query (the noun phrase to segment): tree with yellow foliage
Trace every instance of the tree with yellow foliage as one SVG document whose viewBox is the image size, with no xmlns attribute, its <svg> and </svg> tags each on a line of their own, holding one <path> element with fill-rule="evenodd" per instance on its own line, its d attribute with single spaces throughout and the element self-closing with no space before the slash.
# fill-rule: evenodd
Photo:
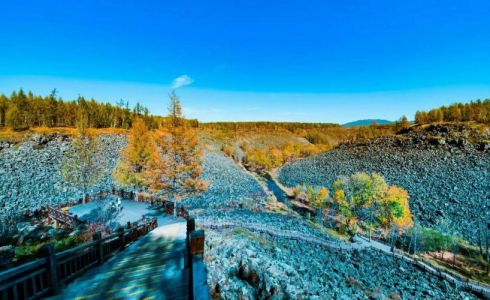
<svg viewBox="0 0 490 300">
<path fill-rule="evenodd" d="M 362 217 L 365 225 L 367 223 L 370 237 L 372 227 L 379 223 L 384 229 L 390 229 L 393 225 L 401 231 L 412 226 L 413 222 L 408 202 L 409 197 L 407 192 L 403 189 L 394 185 L 389 186 L 386 182 L 383 177 L 375 173 L 370 175 L 362 172 L 354 174 L 350 177 L 341 177 L 334 182 L 333 186 L 334 194 L 333 198 L 337 204 L 342 226 L 351 232 L 355 231 L 355 225 L 358 219 Z"/>
<path fill-rule="evenodd" d="M 309 187 L 307 192 L 307 196 L 309 200 L 313 207 L 317 208 L 317 213 L 318 221 L 322 226 L 323 224 L 323 211 L 327 203 L 327 199 L 329 195 L 329 192 L 327 188 L 323 187 L 322 187 L 315 189 Z"/>
<path fill-rule="evenodd" d="M 342 177 L 333 182 L 333 189 L 334 193 L 333 197 L 338 207 L 339 216 L 340 222 L 340 227 L 341 231 L 347 231 L 352 234 L 355 234 L 357 230 L 357 225 L 358 219 L 355 213 L 356 208 L 350 190 L 349 183 L 349 179 L 346 177 Z"/>
<path fill-rule="evenodd" d="M 388 186 L 383 177 L 376 173 L 370 175 L 360 172 L 351 176 L 349 183 L 351 186 L 353 201 L 357 210 L 362 209 L 367 209 L 369 217 L 367 224 L 369 231 L 369 239 L 371 239 L 371 235 L 372 227 L 375 226 L 374 214 L 379 208 L 380 204 L 380 200 L 386 197 L 386 193 Z"/>
<path fill-rule="evenodd" d="M 203 150 L 200 146 L 194 129 L 190 127 L 183 117 L 182 108 L 179 98 L 173 91 L 169 96 L 170 101 L 168 121 L 165 127 L 160 128 L 158 133 L 157 144 L 161 159 L 154 162 L 156 164 L 149 170 L 153 180 L 151 186 L 152 189 L 161 193 L 169 200 L 174 202 L 174 215 L 176 214 L 177 204 L 180 199 L 196 195 L 207 189 L 207 183 L 199 178 L 202 171 L 202 158 Z"/>
<path fill-rule="evenodd" d="M 153 134 L 149 129 L 143 119 L 138 117 L 139 118 L 134 119 L 128 140 L 128 145 L 122 154 L 122 158 L 113 173 L 113 176 L 119 184 L 140 190 L 145 190 L 151 183 L 151 179 L 148 172 L 152 165 L 156 165 L 160 159 L 159 153 L 157 150 Z"/>
<path fill-rule="evenodd" d="M 409 197 L 407 191 L 395 185 L 393 185 L 388 188 L 385 198 L 381 199 L 382 204 L 379 210 L 379 219 L 381 224 L 385 229 L 389 229 L 393 225 L 394 225 L 403 231 L 404 229 L 409 228 L 413 225 L 413 221 L 408 202 Z"/>
</svg>

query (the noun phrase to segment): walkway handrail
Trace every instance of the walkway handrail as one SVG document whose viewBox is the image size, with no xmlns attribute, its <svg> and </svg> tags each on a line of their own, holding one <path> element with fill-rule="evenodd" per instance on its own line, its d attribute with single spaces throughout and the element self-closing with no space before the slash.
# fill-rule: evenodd
<svg viewBox="0 0 490 300">
<path fill-rule="evenodd" d="M 273 230 L 263 226 L 256 224 L 251 223 L 233 222 L 223 222 L 220 224 L 204 222 L 200 222 L 199 225 L 204 228 L 215 229 L 225 229 L 242 228 L 254 231 L 268 234 L 275 237 L 281 238 L 285 238 L 295 240 L 299 240 L 325 247 L 335 249 L 349 250 L 351 249 L 360 248 L 355 244 L 348 244 L 342 243 L 332 240 L 327 240 L 315 235 L 311 235 L 300 232 L 293 230 Z"/>
<path fill-rule="evenodd" d="M 53 295 L 59 292 L 61 287 L 83 273 L 88 269 L 99 264 L 140 237 L 157 227 L 157 222 L 156 218 L 149 219 L 144 219 L 139 224 L 129 228 L 107 238 L 102 238 L 101 233 L 97 231 L 93 237 L 93 241 L 88 242 L 68 250 L 59 253 L 55 253 L 53 244 L 48 245 L 41 250 L 44 257 L 4 271 L 0 273 L 0 299 L 38 299 L 49 295 Z"/>
<path fill-rule="evenodd" d="M 85 223 L 77 218 L 77 217 L 69 214 L 55 207 L 48 205 L 47 206 L 47 211 L 48 223 L 50 223 L 51 219 L 54 219 L 56 223 L 56 227 L 59 227 L 59 223 L 63 223 L 66 226 L 74 227 L 81 224 Z"/>
</svg>

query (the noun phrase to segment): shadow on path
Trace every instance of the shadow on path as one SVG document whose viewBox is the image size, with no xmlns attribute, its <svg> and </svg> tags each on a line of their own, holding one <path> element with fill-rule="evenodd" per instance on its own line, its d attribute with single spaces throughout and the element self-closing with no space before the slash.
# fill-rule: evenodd
<svg viewBox="0 0 490 300">
<path fill-rule="evenodd" d="M 98 267 L 91 270 L 68 286 L 61 294 L 53 299 L 182 299 L 188 299 L 188 270 L 184 267 L 185 247 L 185 223 L 180 219 L 159 217 L 159 226 L 147 235 L 134 243 L 127 248 Z"/>
</svg>

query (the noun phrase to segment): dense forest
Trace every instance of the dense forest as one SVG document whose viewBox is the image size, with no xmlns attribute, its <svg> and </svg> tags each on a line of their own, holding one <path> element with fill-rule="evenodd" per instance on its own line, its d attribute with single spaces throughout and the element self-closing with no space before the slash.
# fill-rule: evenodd
<svg viewBox="0 0 490 300">
<path fill-rule="evenodd" d="M 0 95 L 0 127 L 7 126 L 15 130 L 23 130 L 32 127 L 75 127 L 78 118 L 81 112 L 88 117 L 88 126 L 91 128 L 122 128 L 127 129 L 131 128 L 133 119 L 138 116 L 144 120 L 148 127 L 155 128 L 167 120 L 164 117 L 151 115 L 147 108 L 137 103 L 134 107 L 130 108 L 129 103 L 122 100 L 115 104 L 105 103 L 99 102 L 94 99 L 88 100 L 80 96 L 75 100 L 68 101 L 56 96 L 56 89 L 48 96 L 41 96 L 35 95 L 31 92 L 25 93 L 22 89 L 14 92 L 9 96 Z M 197 125 L 197 120 L 188 120 L 195 128 Z"/>
<path fill-rule="evenodd" d="M 448 122 L 473 121 L 481 123 L 490 123 L 490 99 L 483 100 L 485 101 L 478 100 L 463 104 L 461 103 L 455 103 L 449 106 L 442 106 L 442 107 L 433 109 L 427 112 L 425 111 L 417 111 L 415 115 L 415 122 L 418 124 L 425 124 L 435 122 Z"/>
</svg>

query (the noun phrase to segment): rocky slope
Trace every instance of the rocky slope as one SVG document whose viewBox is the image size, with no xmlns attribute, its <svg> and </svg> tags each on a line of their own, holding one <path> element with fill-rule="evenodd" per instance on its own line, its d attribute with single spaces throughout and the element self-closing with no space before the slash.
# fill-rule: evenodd
<svg viewBox="0 0 490 300">
<path fill-rule="evenodd" d="M 281 182 L 290 187 L 304 183 L 329 187 L 338 176 L 344 175 L 348 176 L 356 172 L 376 172 L 384 176 L 390 184 L 396 184 L 406 189 L 410 195 L 410 206 L 417 220 L 424 226 L 437 227 L 443 223 L 470 240 L 475 241 L 477 234 L 476 216 L 486 213 L 486 201 L 490 200 L 490 135 L 489 130 L 475 131 L 464 125 L 432 125 L 427 127 L 412 129 L 402 135 L 378 138 L 359 144 L 344 144 L 324 154 L 292 163 L 282 168 L 279 175 Z"/>
<path fill-rule="evenodd" d="M 424 273 L 417 268 L 403 260 L 371 250 L 338 251 L 298 241 L 256 234 L 246 230 L 216 231 L 207 230 L 205 257 L 208 268 L 208 283 L 215 296 L 221 299 L 473 299 L 474 296 L 458 289 L 444 281 Z"/>
<path fill-rule="evenodd" d="M 206 152 L 204 156 L 202 179 L 209 182 L 208 188 L 205 192 L 198 196 L 182 200 L 189 209 L 204 208 L 218 209 L 229 208 L 236 208 L 245 203 L 260 203 L 265 196 L 264 192 L 257 181 L 249 175 L 221 152 Z"/>
<path fill-rule="evenodd" d="M 20 144 L 0 142 L 0 221 L 6 214 L 14 214 L 22 212 L 26 209 L 32 209 L 48 204 L 64 203 L 68 198 L 74 199 L 81 196 L 81 190 L 71 187 L 63 182 L 59 174 L 59 168 L 63 155 L 70 147 L 72 141 L 66 136 L 53 134 L 47 136 L 35 135 Z M 210 182 L 208 190 L 199 196 L 183 200 L 185 205 L 191 208 L 236 208 L 245 202 L 250 204 L 260 202 L 265 195 L 258 182 L 235 164 L 232 160 L 226 157 L 221 152 L 205 152 L 202 179 Z M 106 165 L 106 174 L 94 190 L 104 190 L 112 187 L 114 183 L 111 174 L 117 162 L 120 153 L 127 143 L 126 137 L 122 135 L 101 135 L 100 164 Z"/>
<path fill-rule="evenodd" d="M 64 202 L 68 199 L 73 199 L 81 197 L 82 191 L 64 184 L 59 173 L 59 168 L 63 154 L 71 147 L 71 140 L 66 136 L 54 134 L 50 135 L 35 135 L 26 141 L 18 145 L 0 141 L 0 219 L 6 215 L 22 212 L 26 209 L 33 209 L 50 203 L 54 204 Z M 107 174 L 94 189 L 99 190 L 107 189 L 113 185 L 111 173 L 117 161 L 120 151 L 125 147 L 127 142 L 124 135 L 100 135 L 101 149 L 99 157 L 99 163 L 107 167 Z"/>
</svg>

